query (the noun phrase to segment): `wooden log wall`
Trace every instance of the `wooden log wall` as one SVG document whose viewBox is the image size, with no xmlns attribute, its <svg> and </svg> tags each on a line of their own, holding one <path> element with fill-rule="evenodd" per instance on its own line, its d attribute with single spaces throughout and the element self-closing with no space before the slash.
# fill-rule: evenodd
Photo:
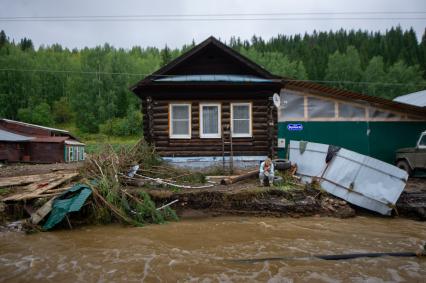
<svg viewBox="0 0 426 283">
<path fill-rule="evenodd" d="M 277 124 L 276 111 L 267 97 L 243 100 L 228 100 L 224 99 L 218 100 L 204 100 L 178 101 L 182 103 L 191 103 L 191 139 L 171 139 L 169 136 L 169 103 L 173 103 L 177 101 L 161 100 L 156 100 L 150 97 L 144 98 L 142 104 L 144 132 L 145 139 L 156 147 L 157 152 L 162 156 L 173 156 L 177 157 L 190 156 L 222 156 L 222 138 L 200 138 L 199 111 L 199 104 L 204 102 L 221 103 L 221 126 L 230 125 L 230 103 L 245 102 L 252 102 L 252 137 L 242 138 L 233 137 L 233 146 L 234 156 L 258 156 L 276 154 L 277 150 Z M 225 151 L 229 151 L 229 145 L 225 145 Z"/>
</svg>

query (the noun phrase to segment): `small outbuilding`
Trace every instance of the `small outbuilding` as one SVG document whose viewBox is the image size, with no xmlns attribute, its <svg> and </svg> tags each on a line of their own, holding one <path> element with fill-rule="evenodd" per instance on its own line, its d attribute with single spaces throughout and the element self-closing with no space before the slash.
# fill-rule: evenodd
<svg viewBox="0 0 426 283">
<path fill-rule="evenodd" d="M 7 162 L 20 162 L 43 163 L 48 163 L 75 162 L 84 160 L 85 156 L 85 144 L 81 142 L 70 134 L 69 131 L 53 128 L 6 119 L 0 119 L 0 161 Z"/>
</svg>

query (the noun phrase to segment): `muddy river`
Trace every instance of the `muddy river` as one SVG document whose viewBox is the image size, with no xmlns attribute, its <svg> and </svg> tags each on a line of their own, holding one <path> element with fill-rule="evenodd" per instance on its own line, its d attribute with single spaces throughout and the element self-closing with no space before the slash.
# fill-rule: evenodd
<svg viewBox="0 0 426 283">
<path fill-rule="evenodd" d="M 7 282 L 170 282 L 367 282 L 426 282 L 426 259 L 385 257 L 332 261 L 308 258 L 298 258 L 316 254 L 331 254 L 365 252 L 384 252 L 415 251 L 426 241 L 426 223 L 402 219 L 392 219 L 361 217 L 343 220 L 331 218 L 299 218 L 220 217 L 198 220 L 183 220 L 179 222 L 138 228 L 115 225 L 85 227 L 69 231 L 59 231 L 29 235 L 7 232 L 0 234 L 0 282 Z M 286 260 L 257 262 L 253 263 L 231 261 L 235 259 L 274 257 L 289 256 Z"/>
</svg>

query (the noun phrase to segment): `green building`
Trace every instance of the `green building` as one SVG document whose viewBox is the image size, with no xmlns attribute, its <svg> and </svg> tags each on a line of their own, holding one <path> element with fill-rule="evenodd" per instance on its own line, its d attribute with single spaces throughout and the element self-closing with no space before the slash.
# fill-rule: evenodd
<svg viewBox="0 0 426 283">
<path fill-rule="evenodd" d="M 426 108 L 414 106 L 380 98 L 329 87 L 309 82 L 295 81 L 287 81 L 281 91 L 281 101 L 278 113 L 278 157 L 283 158 L 287 157 L 287 149 L 290 140 L 301 140 L 336 145 L 391 163 L 395 163 L 395 152 L 398 148 L 415 146 L 420 133 L 426 130 Z"/>
</svg>

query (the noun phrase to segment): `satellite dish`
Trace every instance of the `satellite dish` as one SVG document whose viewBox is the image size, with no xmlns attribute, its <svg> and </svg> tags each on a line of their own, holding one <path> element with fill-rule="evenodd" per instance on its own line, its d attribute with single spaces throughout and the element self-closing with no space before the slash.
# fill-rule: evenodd
<svg viewBox="0 0 426 283">
<path fill-rule="evenodd" d="M 280 96 L 276 93 L 274 93 L 273 97 L 273 101 L 274 105 L 278 108 L 280 107 L 281 101 Z"/>
</svg>

